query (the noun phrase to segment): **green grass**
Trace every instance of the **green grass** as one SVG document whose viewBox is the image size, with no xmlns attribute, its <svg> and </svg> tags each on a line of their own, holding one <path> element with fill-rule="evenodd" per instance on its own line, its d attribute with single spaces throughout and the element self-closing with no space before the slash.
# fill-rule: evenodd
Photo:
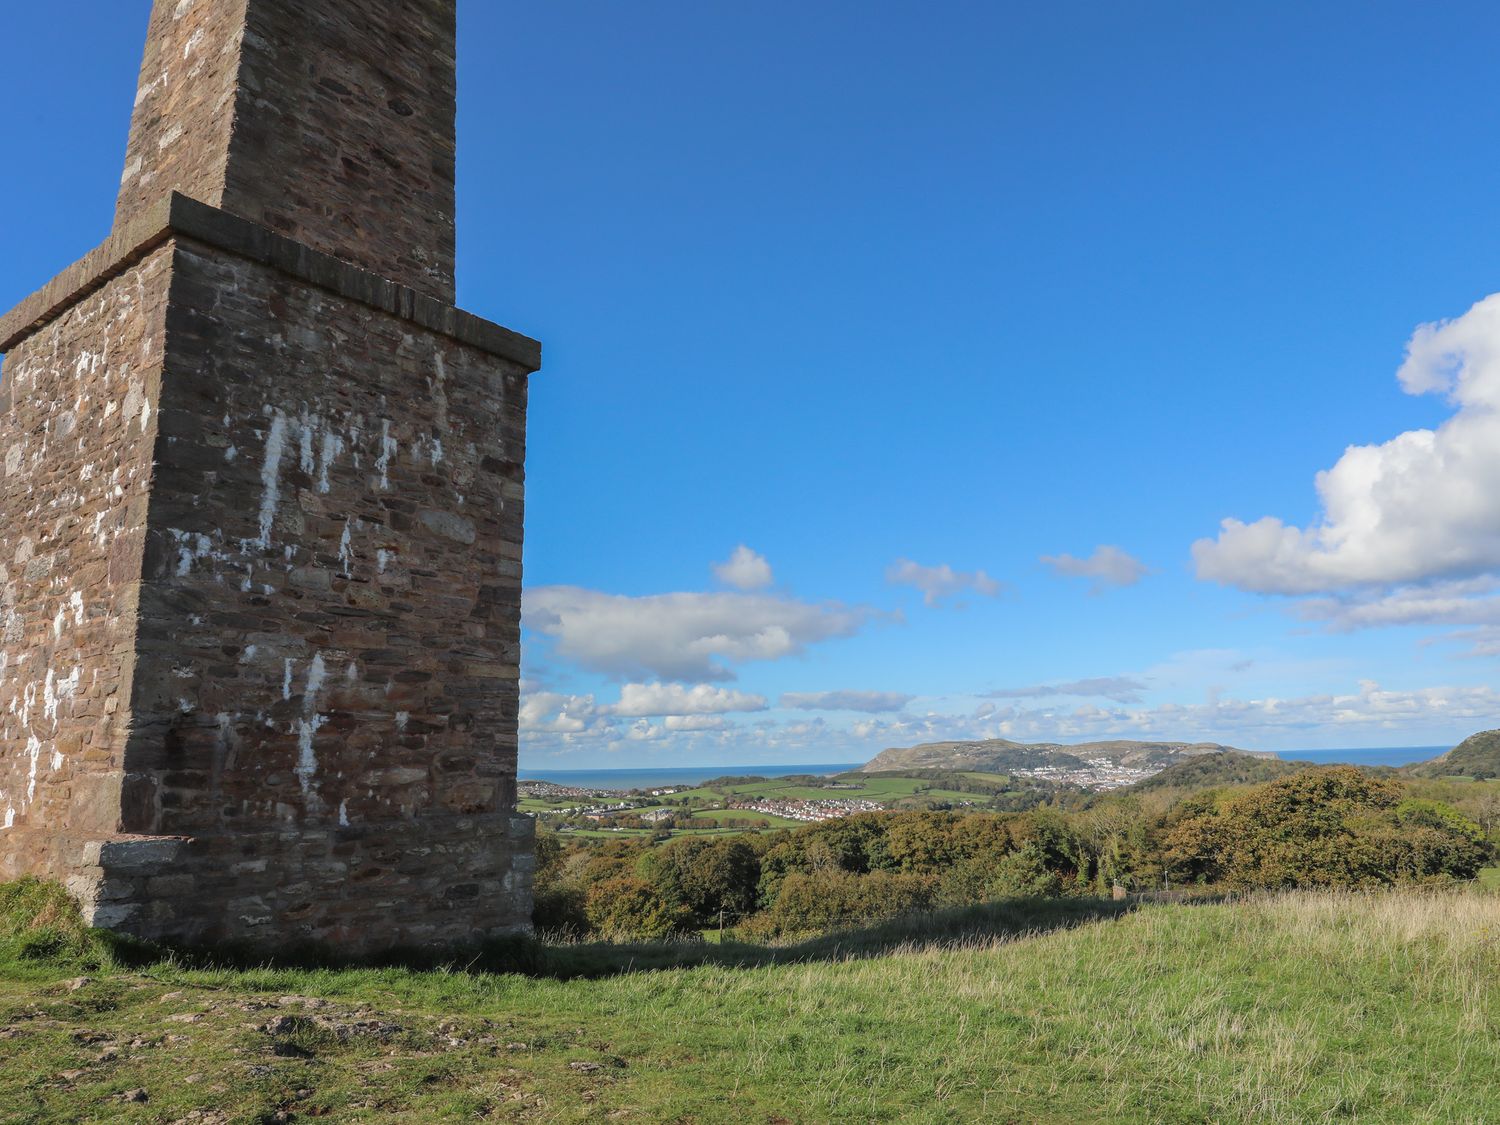
<svg viewBox="0 0 1500 1125">
<path fill-rule="evenodd" d="M 523 797 L 518 800 L 517 806 L 519 811 L 532 814 L 552 812 L 567 808 L 574 808 L 592 803 L 584 799 L 578 798 L 545 798 Z"/>
<path fill-rule="evenodd" d="M 97 937 L 67 926 L 53 902 L 39 904 L 69 939 L 21 948 L 29 922 L 0 923 L 0 1119 L 11 1122 L 118 1120 L 249 1122 L 324 1116 L 343 1122 L 512 1121 L 561 1122 L 1126 1122 L 1493 1121 L 1500 1062 L 1500 897 L 1474 891 L 1454 894 L 1287 895 L 1230 904 L 1117 907 L 1074 900 L 962 911 L 777 949 L 711 944 L 533 949 L 530 976 L 469 971 L 206 969 L 165 961 L 126 968 Z M 143 1088 L 147 1103 L 115 1100 Z"/>
<path fill-rule="evenodd" d="M 1478 874 L 1478 880 L 1481 886 L 1491 890 L 1500 891 L 1500 867 L 1489 867 L 1481 870 Z"/>
<path fill-rule="evenodd" d="M 696 818 L 718 821 L 733 820 L 751 821 L 769 827 L 801 827 L 804 822 L 793 819 L 746 809 L 713 809 L 695 811 L 691 815 Z"/>
</svg>

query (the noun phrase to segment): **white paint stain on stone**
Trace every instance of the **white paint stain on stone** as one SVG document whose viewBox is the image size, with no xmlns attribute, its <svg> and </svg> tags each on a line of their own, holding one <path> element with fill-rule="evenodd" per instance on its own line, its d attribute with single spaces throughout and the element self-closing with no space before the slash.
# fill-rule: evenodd
<svg viewBox="0 0 1500 1125">
<path fill-rule="evenodd" d="M 392 458 L 397 455 L 399 448 L 397 440 L 390 435 L 390 419 L 382 419 L 381 452 L 375 463 L 376 469 L 380 476 L 380 488 L 385 491 L 390 489 L 389 470 Z"/>
<path fill-rule="evenodd" d="M 410 718 L 410 714 L 405 711 L 396 713 L 395 721 L 396 729 L 401 732 L 406 731 Z"/>
<path fill-rule="evenodd" d="M 318 769 L 314 745 L 316 734 L 327 721 L 326 716 L 314 715 L 308 718 L 300 719 L 297 724 L 299 752 L 298 764 L 296 770 L 303 796 L 309 810 L 315 810 L 320 804 L 313 790 L 313 781 Z"/>
<path fill-rule="evenodd" d="M 338 824 L 343 827 L 348 827 L 350 823 L 349 821 L 347 807 L 347 799 L 340 802 L 338 813 Z"/>
<path fill-rule="evenodd" d="M 306 696 L 315 702 L 316 695 L 322 690 L 326 677 L 326 666 L 321 653 L 315 655 L 309 667 L 306 691 Z"/>
<path fill-rule="evenodd" d="M 323 686 L 326 678 L 326 667 L 322 654 L 318 653 L 314 657 L 309 667 L 303 701 L 304 717 L 297 722 L 299 756 L 296 771 L 308 811 L 313 811 L 321 806 L 312 784 L 318 771 L 314 742 L 317 733 L 328 721 L 327 717 L 317 713 L 317 697 Z"/>
<path fill-rule="evenodd" d="M 26 804 L 28 808 L 34 803 L 37 780 L 37 766 L 42 747 L 41 741 L 33 734 L 29 737 L 26 752 L 29 758 L 29 769 Z"/>
<path fill-rule="evenodd" d="M 58 678 L 54 670 L 49 669 L 46 675 L 44 690 L 44 717 L 49 721 L 57 723 L 59 708 L 62 702 L 74 698 L 81 683 L 81 668 L 75 668 L 67 678 Z"/>
<path fill-rule="evenodd" d="M 327 494 L 331 491 L 330 469 L 344 450 L 343 438 L 330 429 L 324 433 L 320 453 L 317 486 L 318 493 Z"/>
<path fill-rule="evenodd" d="M 263 489 L 260 508 L 259 534 L 258 545 L 263 549 L 269 547 L 271 533 L 279 500 L 279 477 L 281 460 L 284 454 L 287 431 L 287 418 L 278 410 L 274 414 L 267 437 L 266 448 L 261 475 Z"/>
<path fill-rule="evenodd" d="M 315 466 L 313 451 L 313 440 L 319 421 L 316 416 L 310 417 L 304 413 L 299 425 L 299 465 L 303 472 L 309 475 L 314 474 Z"/>
<path fill-rule="evenodd" d="M 339 558 L 342 564 L 343 573 L 346 578 L 351 577 L 353 561 L 352 540 L 352 526 L 355 521 L 351 520 L 345 522 L 339 546 Z"/>
<path fill-rule="evenodd" d="M 284 661 L 284 675 L 282 691 L 284 701 L 291 699 L 291 692 L 293 676 L 293 661 L 289 658 Z"/>
</svg>

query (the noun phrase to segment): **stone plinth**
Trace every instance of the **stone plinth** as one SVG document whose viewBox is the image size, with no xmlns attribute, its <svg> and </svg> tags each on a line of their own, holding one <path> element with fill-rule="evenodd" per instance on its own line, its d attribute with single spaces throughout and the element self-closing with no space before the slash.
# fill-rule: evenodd
<svg viewBox="0 0 1500 1125">
<path fill-rule="evenodd" d="M 352 952 L 415 944 L 449 944 L 529 928 L 533 822 L 515 811 L 526 400 L 540 345 L 454 308 L 455 0 L 154 0 L 112 236 L 0 321 L 0 879 L 31 873 L 65 881 L 97 925 L 173 942 L 330 943 Z"/>
<path fill-rule="evenodd" d="M 0 451 L 0 877 L 34 873 L 67 881 L 97 923 L 140 936 L 178 941 L 331 942 L 350 950 L 465 941 L 529 926 L 532 821 L 514 812 L 527 376 L 540 365 L 537 343 L 213 207 L 171 194 L 1 322 Z"/>
</svg>

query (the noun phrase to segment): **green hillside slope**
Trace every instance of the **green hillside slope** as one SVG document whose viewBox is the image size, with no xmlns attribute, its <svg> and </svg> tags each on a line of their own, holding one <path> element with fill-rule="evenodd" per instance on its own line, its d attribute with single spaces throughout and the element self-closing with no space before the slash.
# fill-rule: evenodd
<svg viewBox="0 0 1500 1125">
<path fill-rule="evenodd" d="M 1000 907 L 965 914 L 972 933 L 961 945 L 920 940 L 921 931 L 878 931 L 776 952 L 699 945 L 697 957 L 756 962 L 643 972 L 630 966 L 694 956 L 690 949 L 557 950 L 556 959 L 617 969 L 606 979 L 573 981 L 459 971 L 191 971 L 168 962 L 129 969 L 86 963 L 89 945 L 39 931 L 0 942 L 0 1119 L 11 1121 L 257 1122 L 320 1119 L 365 1123 L 451 1121 L 772 1123 L 867 1122 L 1136 1122 L 1491 1121 L 1500 1077 L 1500 991 L 1491 986 L 1500 972 L 1500 895 L 1411 893 L 1376 896 L 1296 895 L 1209 906 L 1152 905 L 1087 921 L 1076 912 L 1056 916 L 1066 927 L 1015 939 L 1015 912 Z M 942 931 L 943 915 L 921 924 Z"/>
<path fill-rule="evenodd" d="M 1482 779 L 1500 777 L 1500 729 L 1474 734 L 1452 750 L 1435 759 L 1405 767 L 1405 771 L 1413 776 L 1432 778 L 1448 776 L 1462 776 Z"/>
<path fill-rule="evenodd" d="M 1242 754 L 1253 753 L 1211 743 L 1195 743 L 1116 740 L 1073 745 L 1050 743 L 1025 744 L 1004 740 L 929 743 L 911 747 L 886 749 L 861 768 L 862 772 L 896 771 L 910 769 L 972 770 L 1001 772 L 1050 766 L 1078 767 L 1093 759 L 1107 759 L 1117 765 L 1139 768 L 1157 768 L 1187 758 L 1233 751 Z M 1271 758 L 1275 755 L 1253 755 Z"/>
<path fill-rule="evenodd" d="M 1277 779 L 1306 768 L 1306 763 L 1297 763 L 1229 750 L 1216 754 L 1200 754 L 1172 764 L 1154 775 L 1119 791 L 1127 793 L 1145 793 L 1175 791 L 1189 792 L 1228 786 L 1256 784 Z"/>
</svg>

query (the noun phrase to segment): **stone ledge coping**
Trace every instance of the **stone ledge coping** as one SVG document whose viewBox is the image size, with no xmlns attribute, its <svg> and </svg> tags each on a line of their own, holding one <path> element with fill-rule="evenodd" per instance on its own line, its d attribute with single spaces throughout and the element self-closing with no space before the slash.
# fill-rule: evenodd
<svg viewBox="0 0 1500 1125">
<path fill-rule="evenodd" d="M 0 354 L 5 353 L 175 236 L 187 238 L 263 265 L 340 296 L 386 312 L 477 349 L 521 365 L 530 374 L 541 367 L 541 343 L 303 244 L 240 217 L 173 191 L 0 319 Z"/>
</svg>

